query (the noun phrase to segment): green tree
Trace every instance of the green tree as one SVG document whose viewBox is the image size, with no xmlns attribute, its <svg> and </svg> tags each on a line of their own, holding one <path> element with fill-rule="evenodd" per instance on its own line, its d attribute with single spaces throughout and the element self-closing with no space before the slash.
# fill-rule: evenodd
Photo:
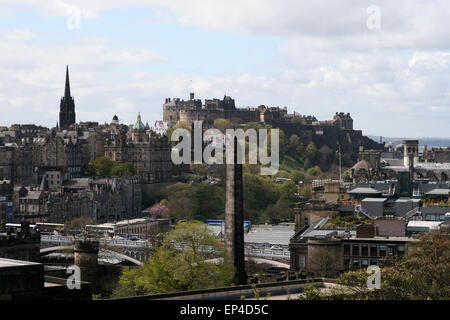
<svg viewBox="0 0 450 320">
<path fill-rule="evenodd" d="M 225 204 L 225 191 L 223 187 L 217 186 L 213 186 L 209 184 L 205 183 L 198 183 L 193 185 L 193 192 L 194 214 L 195 219 L 203 221 L 207 219 L 216 218 L 218 214 L 223 213 Z"/>
<path fill-rule="evenodd" d="M 304 154 L 305 159 L 308 159 L 311 164 L 314 164 L 315 162 L 316 155 L 317 153 L 317 149 L 314 143 L 315 142 L 310 142 L 307 147 Z"/>
<path fill-rule="evenodd" d="M 184 219 L 189 220 L 193 218 L 194 214 L 194 191 L 192 185 L 183 183 L 176 183 L 165 188 L 165 193 L 168 203 L 167 207 L 168 207 L 170 213 L 170 217 L 175 220 L 180 220 Z"/>
<path fill-rule="evenodd" d="M 294 173 L 293 171 L 289 177 L 293 182 L 297 184 L 305 179 L 305 175 L 303 170 L 295 170 Z"/>
<path fill-rule="evenodd" d="M 96 175 L 99 176 L 110 176 L 111 174 L 111 170 L 114 164 L 114 162 L 110 159 L 109 158 L 104 156 L 99 156 L 101 157 L 97 157 L 94 163 L 95 163 L 95 167 Z"/>
<path fill-rule="evenodd" d="M 307 187 L 301 187 L 299 193 L 300 196 L 306 198 L 311 198 L 312 194 L 311 188 Z"/>
<path fill-rule="evenodd" d="M 219 255 L 224 257 L 224 250 L 216 236 L 211 234 L 204 224 L 196 221 L 179 223 L 164 240 L 161 246 L 157 248 L 151 258 L 141 268 L 133 269 L 125 267 L 119 281 L 119 289 L 114 292 L 116 297 L 124 296 L 152 294 L 183 291 L 208 288 L 227 286 L 232 284 L 235 271 L 231 265 L 209 263 L 206 259 Z M 185 248 L 180 251 L 180 247 Z"/>
<path fill-rule="evenodd" d="M 136 170 L 134 166 L 131 162 L 124 162 L 126 163 L 114 164 L 110 172 L 112 176 L 117 176 L 121 177 L 132 176 L 136 174 Z"/>
<path fill-rule="evenodd" d="M 284 201 L 279 200 L 275 205 L 269 205 L 265 211 L 262 217 L 266 217 L 269 218 L 270 222 L 273 223 L 278 223 L 281 221 L 292 221 L 294 213 L 293 209 L 289 207 L 289 204 Z"/>
<path fill-rule="evenodd" d="M 225 134 L 226 133 L 226 129 L 231 129 L 233 128 L 233 124 L 228 120 L 221 118 L 214 120 L 214 122 L 213 127 L 219 130 L 223 133 Z"/>
<path fill-rule="evenodd" d="M 195 174 L 202 177 L 206 177 L 207 174 L 209 169 L 209 165 L 205 163 L 201 163 L 203 164 L 190 164 L 190 168 L 194 174 Z"/>
<path fill-rule="evenodd" d="M 308 169 L 306 172 L 308 176 L 317 177 L 321 176 L 323 174 L 319 166 L 315 166 L 313 167 Z"/>
<path fill-rule="evenodd" d="M 301 144 L 299 137 L 295 134 L 292 134 L 289 139 L 289 151 L 291 155 L 295 156 L 297 147 Z"/>
<path fill-rule="evenodd" d="M 298 186 L 291 180 L 289 180 L 280 185 L 279 189 L 280 195 L 280 200 L 285 201 L 290 204 L 293 204 L 297 198 L 296 194 L 298 193 Z"/>
</svg>

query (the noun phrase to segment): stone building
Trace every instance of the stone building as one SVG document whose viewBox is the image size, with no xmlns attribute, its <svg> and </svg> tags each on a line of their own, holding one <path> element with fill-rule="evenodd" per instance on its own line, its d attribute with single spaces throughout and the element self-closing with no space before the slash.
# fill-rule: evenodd
<svg viewBox="0 0 450 320">
<path fill-rule="evenodd" d="M 380 172 L 381 150 L 366 150 L 362 147 L 360 147 L 360 151 L 358 154 L 358 161 L 350 170 L 350 178 L 354 182 L 361 182 L 376 181 L 380 179 Z"/>
<path fill-rule="evenodd" d="M 363 224 L 356 227 L 356 232 L 342 229 L 326 229 L 321 227 L 325 224 L 321 221 L 317 222 L 310 227 L 297 231 L 291 239 L 289 246 L 291 253 L 291 269 L 295 271 L 318 275 L 334 276 L 343 271 L 366 268 L 370 265 L 383 265 L 387 259 L 395 258 L 401 259 L 406 252 L 409 245 L 419 240 L 405 236 L 406 227 L 405 222 L 398 219 L 389 220 L 385 219 L 377 220 L 372 224 Z"/>
<path fill-rule="evenodd" d="M 115 162 L 119 163 L 128 162 L 132 163 L 143 184 L 150 184 L 170 181 L 172 172 L 171 151 L 167 137 L 157 135 L 147 128 L 142 122 L 140 114 L 139 114 L 136 122 L 130 131 L 131 139 L 128 139 L 128 127 L 112 124 L 110 130 L 110 134 L 106 141 L 104 148 L 106 156 Z"/>
<path fill-rule="evenodd" d="M 13 194 L 14 192 L 13 185 L 10 180 L 0 180 L 0 225 L 7 223 L 11 216 L 12 216 L 13 208 L 12 201 L 13 203 Z"/>
<path fill-rule="evenodd" d="M 0 180 L 10 180 L 14 183 L 25 184 L 30 184 L 34 182 L 33 169 L 33 150 L 31 145 L 27 143 L 23 144 L 19 143 L 7 143 L 3 145 L 0 145 Z"/>
<path fill-rule="evenodd" d="M 80 178 L 84 174 L 86 163 L 83 163 L 83 151 L 81 143 L 78 139 L 73 140 L 71 137 L 64 137 L 56 136 L 56 132 L 54 132 L 49 136 L 37 138 L 33 139 L 33 166 L 38 168 L 36 171 L 44 167 L 60 167 L 66 179 Z M 41 181 L 41 176 L 36 177 L 37 182 Z"/>
<path fill-rule="evenodd" d="M 80 217 L 88 217 L 99 223 L 111 221 L 117 221 L 128 218 L 133 218 L 139 216 L 141 212 L 142 193 L 139 179 L 123 178 L 108 178 L 95 180 L 87 178 L 77 179 L 69 180 L 59 187 L 53 190 L 49 190 L 42 185 L 37 189 L 18 187 L 14 190 L 13 202 L 16 209 L 13 216 L 13 221 L 18 222 L 24 220 L 31 222 L 36 222 L 65 223 Z"/>
</svg>

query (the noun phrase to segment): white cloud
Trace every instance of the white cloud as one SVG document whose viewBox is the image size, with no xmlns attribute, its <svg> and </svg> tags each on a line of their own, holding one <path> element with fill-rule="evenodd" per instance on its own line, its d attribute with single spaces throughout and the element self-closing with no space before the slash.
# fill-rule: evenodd
<svg viewBox="0 0 450 320">
<path fill-rule="evenodd" d="M 65 64 L 70 63 L 73 94 L 76 98 L 77 116 L 79 120 L 109 121 L 115 113 L 128 124 L 134 122 L 137 112 L 141 111 L 144 120 L 150 123 L 162 117 L 161 107 L 165 97 L 186 97 L 192 90 L 201 98 L 222 97 L 225 93 L 234 97 L 239 106 L 280 105 L 304 114 L 314 114 L 320 119 L 330 119 L 335 111 L 350 112 L 355 119 L 355 126 L 376 134 L 397 135 L 414 123 L 414 132 L 408 132 L 410 136 L 427 135 L 448 135 L 448 131 L 440 134 L 450 103 L 450 7 L 445 0 L 424 1 L 351 1 L 303 1 L 235 0 L 223 1 L 197 0 L 188 1 L 174 0 L 80 0 L 76 1 L 4 0 L 4 12 L 11 12 L 19 5 L 34 6 L 45 15 L 69 16 L 71 6 L 79 7 L 83 19 L 99 19 L 104 11 L 125 8 L 147 8 L 155 10 L 160 21 L 197 26 L 207 30 L 218 30 L 246 35 L 285 40 L 278 50 L 278 69 L 270 73 L 261 72 L 257 75 L 245 69 L 228 73 L 203 76 L 186 72 L 156 74 L 144 69 L 146 65 L 168 61 L 161 54 L 145 49 L 116 46 L 104 39 L 80 39 L 70 43 L 43 45 L 26 44 L 19 41 L 0 41 L 0 109 L 8 119 L 25 117 L 27 121 L 53 125 L 56 121 L 59 97 L 62 93 Z M 372 4 L 379 6 L 381 14 L 381 30 L 369 30 L 366 25 L 367 7 Z M 117 66 L 144 66 L 141 71 L 118 70 Z M 10 107 L 25 108 L 28 104 L 32 105 L 31 112 L 25 113 Z M 430 111 L 444 116 L 432 119 L 423 115 Z M 22 33 L 22 41 L 27 39 L 26 33 Z M 408 124 L 401 120 L 408 116 Z M 28 100 L 19 99 L 25 95 Z"/>
<path fill-rule="evenodd" d="M 29 40 L 35 37 L 35 35 L 32 31 L 24 29 L 16 29 L 12 30 L 3 34 L 3 38 L 6 40 L 11 41 L 18 41 Z"/>
</svg>

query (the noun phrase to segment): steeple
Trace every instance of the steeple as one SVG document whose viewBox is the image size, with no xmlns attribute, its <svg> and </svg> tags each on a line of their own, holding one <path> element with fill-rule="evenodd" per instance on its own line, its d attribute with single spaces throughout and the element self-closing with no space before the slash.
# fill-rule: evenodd
<svg viewBox="0 0 450 320">
<path fill-rule="evenodd" d="M 64 96 L 67 100 L 67 98 L 71 97 L 70 88 L 69 74 L 68 65 L 66 67 L 66 75 L 65 88 L 65 92 Z"/>
<path fill-rule="evenodd" d="M 71 125 L 76 123 L 75 114 L 75 107 L 74 100 L 71 96 L 70 87 L 69 75 L 68 64 L 66 67 L 66 71 L 65 90 L 64 95 L 61 99 L 60 105 L 59 122 L 59 126 L 63 129 L 67 129 Z"/>
</svg>

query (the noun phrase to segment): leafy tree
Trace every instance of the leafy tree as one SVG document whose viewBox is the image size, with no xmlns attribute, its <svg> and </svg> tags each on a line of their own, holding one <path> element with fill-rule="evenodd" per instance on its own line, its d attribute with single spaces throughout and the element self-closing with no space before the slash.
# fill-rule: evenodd
<svg viewBox="0 0 450 320">
<path fill-rule="evenodd" d="M 279 200 L 275 205 L 269 205 L 265 211 L 261 218 L 267 220 L 268 217 L 269 221 L 264 221 L 263 223 L 265 222 L 278 223 L 281 221 L 292 221 L 294 212 L 292 208 L 289 207 L 289 204 L 284 201 Z"/>
<path fill-rule="evenodd" d="M 114 164 L 114 162 L 110 159 L 109 158 L 104 156 L 99 156 L 101 157 L 97 157 L 94 163 L 95 167 L 95 171 L 97 176 L 110 176 L 111 174 L 111 170 Z"/>
<path fill-rule="evenodd" d="M 297 198 L 296 194 L 298 193 L 298 186 L 293 181 L 289 180 L 280 185 L 279 189 L 280 195 L 280 200 L 284 201 L 290 204 L 294 203 Z"/>
<path fill-rule="evenodd" d="M 293 172 L 292 172 L 290 176 L 289 177 L 293 182 L 297 184 L 305 179 L 305 175 L 303 170 L 297 170 Z"/>
<path fill-rule="evenodd" d="M 194 214 L 194 202 L 193 198 L 194 194 L 192 185 L 183 183 L 176 183 L 165 188 L 166 198 L 168 202 L 167 206 L 169 210 L 171 218 L 177 220 L 187 219 L 188 220 L 192 219 Z"/>
<path fill-rule="evenodd" d="M 219 214 L 224 212 L 225 202 L 225 191 L 223 187 L 217 186 L 212 186 L 208 184 L 204 183 L 198 183 L 193 185 L 193 192 L 194 214 L 195 219 L 204 221 L 209 218 L 213 218 Z"/>
<path fill-rule="evenodd" d="M 270 179 L 249 173 L 245 173 L 243 178 L 244 182 L 243 188 L 244 194 L 244 211 L 246 218 L 250 219 L 255 216 L 262 211 L 266 209 L 269 204 L 273 204 L 277 202 L 279 197 L 279 191 L 277 187 Z"/>
<path fill-rule="evenodd" d="M 132 176 L 136 174 L 136 170 L 134 166 L 131 162 L 126 162 L 124 163 L 116 164 L 112 166 L 111 172 L 110 172 L 112 176 L 117 176 L 121 177 Z"/>
<path fill-rule="evenodd" d="M 314 143 L 315 142 L 310 142 L 307 147 L 304 154 L 306 160 L 307 158 L 311 164 L 314 164 L 317 152 L 317 149 Z"/>
<path fill-rule="evenodd" d="M 310 176 L 317 177 L 322 175 L 323 174 L 319 166 L 315 166 L 311 168 L 309 168 L 306 172 L 308 176 Z"/>
<path fill-rule="evenodd" d="M 295 151 L 295 154 L 297 158 L 302 159 L 304 158 L 305 148 L 303 144 L 301 142 L 297 147 Z"/>
<path fill-rule="evenodd" d="M 194 221 L 179 223 L 164 240 L 161 246 L 157 248 L 151 258 L 141 267 L 136 269 L 124 268 L 119 280 L 120 286 L 115 292 L 116 297 L 124 296 L 152 294 L 183 291 L 208 288 L 227 286 L 232 284 L 235 271 L 232 266 L 221 264 L 217 265 L 206 261 L 208 258 L 219 255 L 224 256 L 224 251 L 219 241 L 206 227 L 203 223 Z M 180 247 L 185 248 L 180 251 Z"/>
<path fill-rule="evenodd" d="M 306 198 L 311 198 L 312 194 L 311 188 L 307 187 L 301 187 L 299 193 L 300 196 Z"/>
<path fill-rule="evenodd" d="M 190 164 L 190 168 L 193 172 L 195 174 L 202 177 L 206 177 L 207 174 L 209 169 L 209 165 L 205 163 L 201 163 L 203 164 Z"/>
<path fill-rule="evenodd" d="M 214 122 L 213 127 L 219 130 L 223 133 L 225 134 L 226 130 L 227 129 L 231 129 L 233 128 L 233 124 L 228 120 L 221 118 L 214 120 Z"/>
<path fill-rule="evenodd" d="M 92 218 L 84 216 L 80 216 L 82 217 L 75 218 L 70 221 L 65 223 L 65 230 L 67 231 L 80 230 L 84 230 L 86 226 L 86 225 L 95 224 L 95 222 Z"/>
<path fill-rule="evenodd" d="M 288 150 L 290 155 L 296 157 L 297 155 L 297 149 L 301 144 L 299 137 L 295 134 L 292 134 L 289 139 L 289 145 Z"/>
</svg>

